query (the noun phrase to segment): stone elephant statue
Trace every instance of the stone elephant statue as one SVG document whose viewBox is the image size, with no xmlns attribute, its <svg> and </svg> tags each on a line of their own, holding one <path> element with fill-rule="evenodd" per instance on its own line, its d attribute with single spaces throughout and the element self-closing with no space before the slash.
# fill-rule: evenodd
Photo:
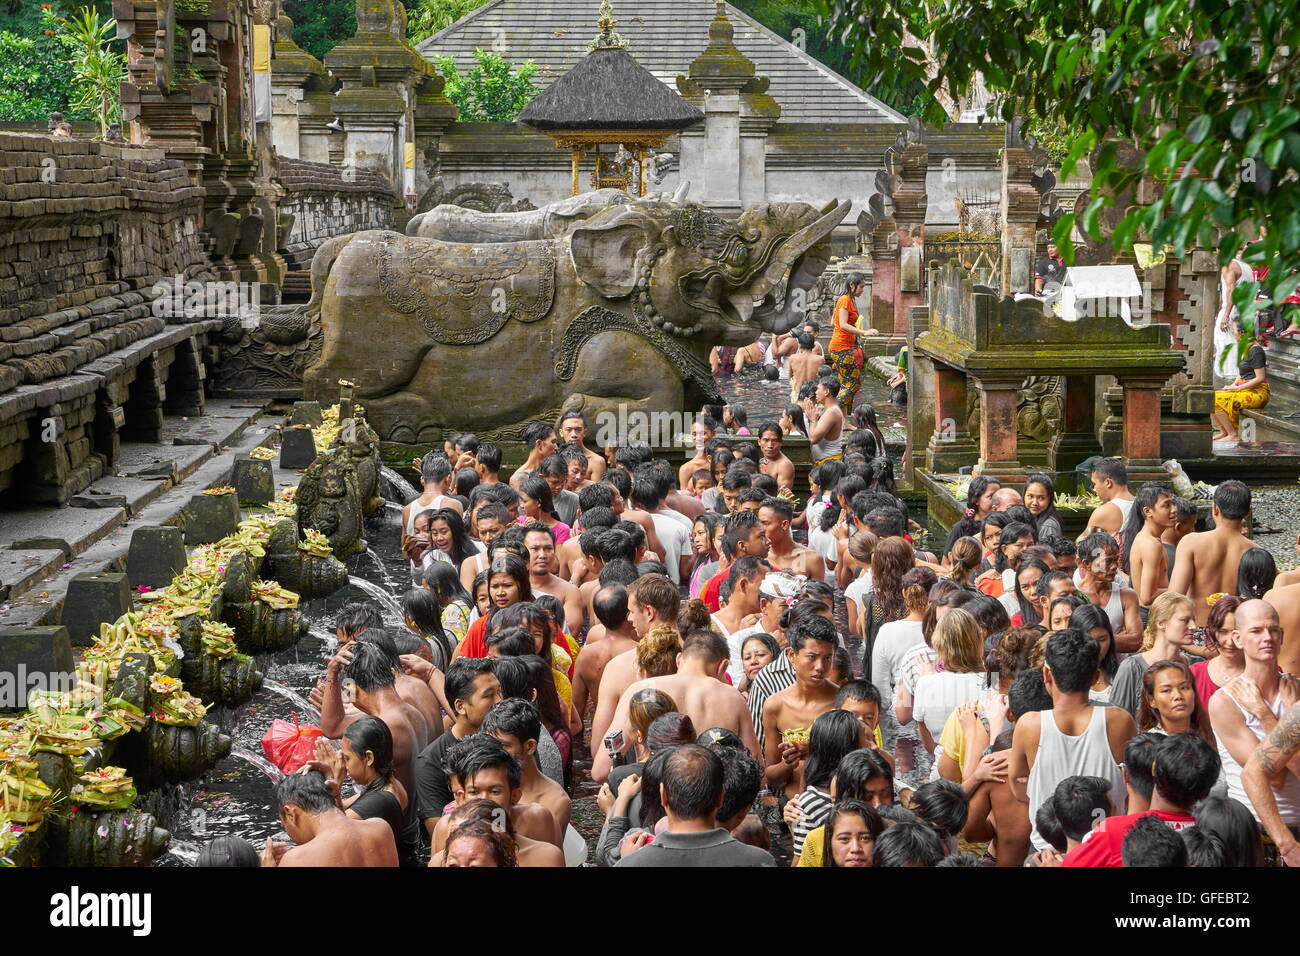
<svg viewBox="0 0 1300 956">
<path fill-rule="evenodd" d="M 601 189 L 560 200 L 536 210 L 496 213 L 484 212 L 456 205 L 444 204 L 412 217 L 406 225 L 406 235 L 452 242 L 487 243 L 549 239 L 563 236 L 576 225 L 613 206 L 639 200 L 620 189 Z M 683 183 L 673 197 L 674 201 L 684 201 L 690 183 Z"/>
<path fill-rule="evenodd" d="M 699 205 L 658 197 L 621 202 L 596 213 L 559 237 L 466 244 L 372 230 L 330 240 L 316 254 L 312 308 L 318 311 L 324 346 L 304 374 L 305 397 L 328 401 L 341 378 L 356 382 L 370 423 L 383 441 L 414 444 L 435 441 L 451 426 L 483 433 L 517 426 L 528 419 L 553 419 L 563 408 L 582 407 L 593 419 L 603 412 L 678 412 L 718 398 L 706 359 L 712 345 L 747 346 L 765 332 L 785 332 L 803 318 L 807 294 L 830 261 L 830 235 L 850 209 L 850 202 L 836 200 L 819 209 L 804 203 L 770 203 L 748 209 L 735 219 L 724 218 Z"/>
</svg>

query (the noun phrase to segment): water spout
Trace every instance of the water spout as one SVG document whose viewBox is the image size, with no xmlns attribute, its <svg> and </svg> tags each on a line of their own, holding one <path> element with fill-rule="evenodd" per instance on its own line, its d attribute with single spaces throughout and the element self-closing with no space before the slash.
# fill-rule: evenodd
<svg viewBox="0 0 1300 956">
<path fill-rule="evenodd" d="M 282 771 L 263 756 L 241 747 L 237 747 L 231 750 L 231 756 L 240 759 L 262 771 L 274 784 L 284 779 L 285 775 Z"/>
<path fill-rule="evenodd" d="M 302 710 L 305 717 L 318 724 L 321 718 L 320 711 L 306 698 L 292 689 L 276 681 L 270 680 L 264 680 L 262 689 L 286 699 Z"/>
<path fill-rule="evenodd" d="M 380 557 L 372 548 L 368 548 L 365 553 L 368 556 L 373 560 L 378 569 L 382 583 L 385 588 L 391 589 L 393 585 L 392 576 Z"/>
<path fill-rule="evenodd" d="M 406 481 L 403 477 L 390 467 L 381 465 L 380 473 L 383 478 L 387 480 L 396 497 L 399 497 L 404 505 L 418 497 L 418 493 L 410 483 Z"/>
<path fill-rule="evenodd" d="M 382 612 L 386 612 L 386 616 L 394 626 L 400 626 L 404 621 L 404 616 L 396 598 L 391 592 L 377 584 L 355 575 L 349 575 L 349 583 L 374 599 L 380 604 Z"/>
<path fill-rule="evenodd" d="M 173 838 L 169 844 L 167 855 L 175 857 L 188 866 L 195 866 L 201 849 L 195 844 Z"/>
</svg>

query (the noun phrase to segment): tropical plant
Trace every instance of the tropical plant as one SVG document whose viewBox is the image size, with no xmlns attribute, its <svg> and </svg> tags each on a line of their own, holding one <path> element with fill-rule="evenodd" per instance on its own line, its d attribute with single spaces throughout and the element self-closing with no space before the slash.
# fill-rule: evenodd
<svg viewBox="0 0 1300 956">
<path fill-rule="evenodd" d="M 444 29 L 483 5 L 487 0 L 416 0 L 409 4 L 407 33 L 409 41 L 414 45 Z"/>
<path fill-rule="evenodd" d="M 463 76 L 459 72 L 454 58 L 449 56 L 434 57 L 434 61 L 447 81 L 444 93 L 457 106 L 462 121 L 477 122 L 512 121 L 540 91 L 532 79 L 538 68 L 534 62 L 528 61 L 516 68 L 493 51 L 476 50 L 474 54 L 476 65 Z"/>
<path fill-rule="evenodd" d="M 1238 284 L 1234 300 L 1246 324 L 1260 308 L 1287 298 L 1300 286 L 1300 114 L 1295 104 L 1300 80 L 1300 21 L 1291 5 L 1274 2 L 1205 4 L 1174 0 L 1091 0 L 1067 4 L 1047 0 L 818 0 L 821 12 L 856 66 L 870 79 L 923 83 L 927 96 L 922 117 L 939 126 L 951 119 L 945 103 L 967 96 L 982 82 L 995 99 L 997 115 L 1005 120 L 1029 114 L 1065 124 L 1070 147 L 1062 168 L 1067 176 L 1083 157 L 1091 159 L 1093 188 L 1085 210 L 1060 218 L 1053 234 L 1068 256 L 1068 237 L 1075 227 L 1122 250 L 1141 240 L 1182 257 L 1195 247 L 1216 249 L 1221 265 L 1240 255 L 1255 266 L 1269 265 L 1268 290 L 1253 282 Z M 1130 204 L 1143 179 L 1158 187 L 1150 204 Z"/>
<path fill-rule="evenodd" d="M 108 125 L 121 120 L 120 84 L 125 80 L 125 56 L 112 47 L 116 34 L 116 20 L 102 20 L 98 11 L 90 7 L 82 7 L 72 18 L 57 18 L 51 10 L 46 9 L 46 22 L 59 27 L 71 53 L 69 62 L 73 69 L 73 107 L 95 116 L 99 123 L 101 137 L 107 137 Z"/>
</svg>

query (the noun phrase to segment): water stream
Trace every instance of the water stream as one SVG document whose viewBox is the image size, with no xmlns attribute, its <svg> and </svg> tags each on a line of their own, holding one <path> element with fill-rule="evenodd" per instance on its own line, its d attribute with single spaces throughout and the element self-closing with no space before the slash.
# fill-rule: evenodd
<svg viewBox="0 0 1300 956">
<path fill-rule="evenodd" d="M 313 723 L 319 723 L 321 714 L 318 709 L 305 697 L 294 690 L 276 681 L 264 680 L 263 688 L 288 700 L 302 709 L 302 718 Z"/>
<path fill-rule="evenodd" d="M 231 756 L 247 763 L 261 771 L 272 782 L 277 783 L 285 777 L 285 773 L 263 756 L 241 747 L 232 748 Z"/>
<path fill-rule="evenodd" d="M 392 490 L 403 506 L 419 496 L 417 490 L 390 466 L 381 466 L 380 474 L 382 478 L 388 482 Z"/>
<path fill-rule="evenodd" d="M 393 592 L 378 584 L 353 574 L 349 576 L 349 585 L 362 591 L 378 603 L 385 619 L 385 625 L 402 626 L 404 617 L 399 603 Z"/>
</svg>

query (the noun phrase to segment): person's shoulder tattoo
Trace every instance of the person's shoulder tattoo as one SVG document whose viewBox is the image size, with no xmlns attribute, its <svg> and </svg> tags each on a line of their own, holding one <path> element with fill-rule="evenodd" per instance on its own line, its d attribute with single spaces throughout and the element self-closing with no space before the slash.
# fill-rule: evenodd
<svg viewBox="0 0 1300 956">
<path fill-rule="evenodd" d="M 1290 709 L 1261 743 L 1256 752 L 1257 757 L 1265 772 L 1271 774 L 1286 766 L 1291 757 L 1300 749 L 1300 704 Z"/>
</svg>

